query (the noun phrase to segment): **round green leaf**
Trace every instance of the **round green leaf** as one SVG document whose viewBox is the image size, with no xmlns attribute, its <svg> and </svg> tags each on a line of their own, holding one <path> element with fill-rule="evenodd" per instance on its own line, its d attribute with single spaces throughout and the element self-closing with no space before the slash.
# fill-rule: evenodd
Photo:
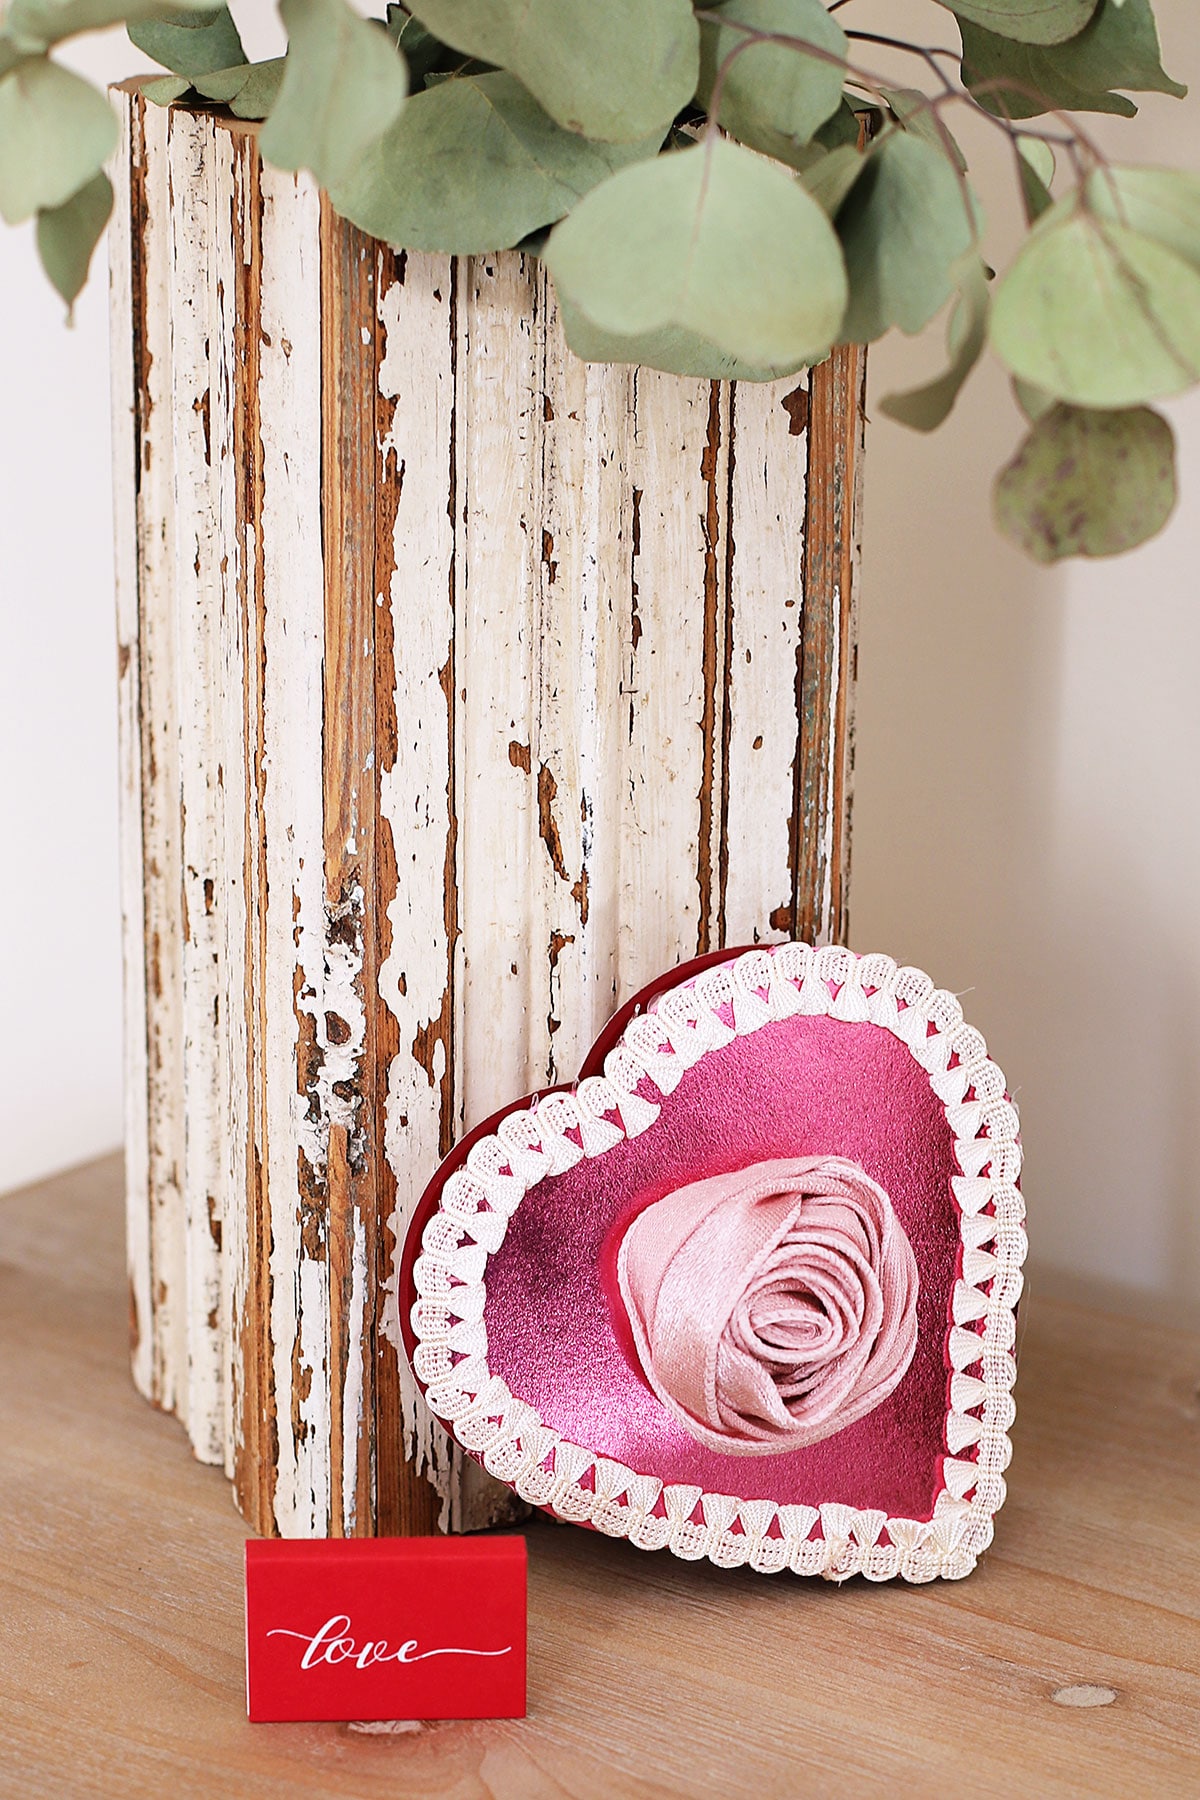
<svg viewBox="0 0 1200 1800">
<path fill-rule="evenodd" d="M 847 46 L 844 32 L 819 0 L 731 0 L 719 9 L 720 22 L 701 20 L 701 66 L 699 98 L 711 110 L 718 72 L 730 56 L 719 98 L 719 124 L 744 143 L 788 163 L 798 149 L 808 145 L 817 129 L 841 110 Z M 739 25 L 802 40 L 824 55 L 809 55 L 790 44 L 751 41 Z"/>
<path fill-rule="evenodd" d="M 1188 90 L 1170 78 L 1162 67 L 1157 32 L 1149 0 L 1102 0 L 1087 28 L 1067 43 L 1042 47 L 1021 43 L 965 23 L 962 27 L 964 82 L 987 109 L 1014 119 L 1028 118 L 1049 110 L 1090 111 L 1134 116 L 1137 109 L 1124 92 L 1158 91 L 1182 98 Z"/>
<path fill-rule="evenodd" d="M 140 90 L 142 97 L 161 107 L 168 107 L 194 90 L 192 82 L 188 77 L 169 75 L 141 81 Z"/>
<path fill-rule="evenodd" d="M 1190 172 L 1148 167 L 1111 167 L 1094 171 L 1086 185 L 1087 204 L 1094 213 L 1115 224 L 1122 224 L 1170 249 L 1200 270 L 1200 177 Z"/>
<path fill-rule="evenodd" d="M 231 110 L 236 117 L 252 120 L 264 120 L 270 116 L 278 100 L 286 67 L 286 58 L 276 58 L 250 65 L 245 81 L 229 99 Z"/>
<path fill-rule="evenodd" d="M 898 123 L 906 130 L 922 139 L 941 154 L 950 157 L 960 172 L 966 172 L 968 165 L 964 153 L 943 119 L 935 114 L 928 96 L 918 89 L 904 88 L 882 88 L 880 92 Z"/>
<path fill-rule="evenodd" d="M 402 6 L 391 0 L 387 7 L 387 29 L 403 55 L 409 71 L 410 85 L 413 92 L 420 91 L 431 73 L 445 69 L 452 69 L 461 63 L 461 53 L 450 50 Z"/>
<path fill-rule="evenodd" d="M 45 49 L 75 34 L 148 18 L 167 12 L 211 12 L 211 0 L 12 0 L 5 16 L 5 31 L 33 47 Z"/>
<path fill-rule="evenodd" d="M 247 57 L 227 6 L 196 12 L 193 16 L 175 16 L 174 9 L 161 7 L 154 9 L 165 16 L 154 16 L 129 24 L 128 35 L 134 45 L 174 74 L 191 77 L 244 64 Z"/>
<path fill-rule="evenodd" d="M 560 293 L 599 329 L 629 337 L 677 326 L 731 356 L 756 366 L 793 367 L 823 354 L 837 335 L 846 303 L 846 272 L 837 239 L 822 209 L 788 173 L 730 140 L 713 137 L 699 145 L 643 162 L 613 177 L 589 194 L 551 235 L 544 255 Z"/>
<path fill-rule="evenodd" d="M 775 367 L 762 367 L 742 362 L 715 347 L 697 334 L 673 325 L 629 336 L 602 331 L 559 294 L 558 309 L 569 347 L 583 361 L 640 365 L 680 376 L 703 379 L 766 382 L 791 373 L 804 366 L 803 361 Z"/>
<path fill-rule="evenodd" d="M 444 43 L 515 74 L 559 125 L 590 138 L 616 142 L 638 141 L 660 130 L 660 140 L 673 118 L 694 96 L 698 75 L 699 41 L 697 23 L 688 0 L 526 0 L 414 0 L 410 10 Z"/>
<path fill-rule="evenodd" d="M 1169 422 L 1148 408 L 1096 412 L 1059 404 L 1040 417 L 997 482 L 993 499 L 999 528 L 1038 561 L 1048 564 L 1068 556 L 1109 556 L 1130 550 L 1162 530 L 1176 502 L 1175 447 Z"/>
<path fill-rule="evenodd" d="M 850 302 L 842 332 L 847 341 L 869 343 L 895 325 L 910 334 L 921 330 L 945 303 L 953 286 L 953 263 L 969 249 L 975 237 L 961 184 L 946 154 L 907 132 L 893 130 L 878 141 L 836 218 L 849 272 Z"/>
<path fill-rule="evenodd" d="M 48 278 L 70 308 L 86 282 L 92 254 L 111 213 L 113 198 L 112 188 L 105 174 L 100 172 L 59 208 L 38 212 L 36 234 L 39 256 Z"/>
<path fill-rule="evenodd" d="M 850 191 L 868 165 L 868 157 L 855 146 L 842 145 L 819 155 L 801 172 L 804 185 L 831 219 L 836 218 Z"/>
<path fill-rule="evenodd" d="M 1009 38 L 1032 44 L 1057 44 L 1075 36 L 1085 27 L 1096 10 L 1097 0 L 939 0 L 960 19 L 980 25 Z"/>
<path fill-rule="evenodd" d="M 1086 213 L 1076 200 L 1070 211 L 1056 207 L 1038 224 L 1001 283 L 993 305 L 991 344 L 1012 373 L 1062 399 L 1090 407 L 1121 408 L 1179 392 L 1200 378 L 1200 271 L 1154 240 Z"/>
<path fill-rule="evenodd" d="M 10 224 L 22 222 L 38 211 L 61 206 L 97 173 L 117 143 L 118 130 L 115 116 L 105 97 L 85 80 L 42 56 L 21 62 L 0 79 L 0 215 Z"/>
<path fill-rule="evenodd" d="M 650 156 L 658 147 L 658 136 L 634 145 L 592 143 L 558 126 L 512 75 L 498 72 L 450 80 L 412 98 L 397 122 L 332 195 L 337 210 L 367 232 L 404 247 L 460 254 L 480 253 L 510 247 L 565 214 L 588 191 L 634 157 Z"/>
<path fill-rule="evenodd" d="M 344 0 L 281 0 L 280 10 L 290 38 L 280 91 L 259 139 L 263 157 L 283 169 L 310 169 L 323 186 L 332 189 L 348 178 L 370 146 L 383 136 L 401 112 L 409 88 L 404 60 L 384 28 L 357 15 Z"/>
<path fill-rule="evenodd" d="M 886 415 L 915 430 L 927 432 L 937 429 L 948 417 L 963 386 L 978 361 L 986 342 L 990 296 L 986 271 L 976 252 L 970 251 L 961 261 L 955 275 L 958 297 L 950 316 L 947 335 L 949 365 L 945 373 L 930 383 L 907 393 L 885 396 L 880 407 Z"/>
<path fill-rule="evenodd" d="M 0 27 L 0 78 L 5 75 L 27 57 L 28 52 L 5 34 L 4 30 Z"/>
<path fill-rule="evenodd" d="M 1013 392 L 1019 406 L 1028 421 L 1032 424 L 1059 403 L 1043 390 L 1018 378 L 1013 378 L 1012 383 Z"/>
<path fill-rule="evenodd" d="M 1016 140 L 1020 181 L 1028 221 L 1032 224 L 1054 204 L 1050 188 L 1055 172 L 1055 160 L 1052 146 L 1043 140 L 1032 136 L 1020 136 Z"/>
</svg>

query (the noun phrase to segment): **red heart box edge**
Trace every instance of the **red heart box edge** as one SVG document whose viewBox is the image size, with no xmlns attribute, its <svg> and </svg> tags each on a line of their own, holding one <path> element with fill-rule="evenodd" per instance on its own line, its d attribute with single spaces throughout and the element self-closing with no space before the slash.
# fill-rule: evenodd
<svg viewBox="0 0 1200 1800">
<path fill-rule="evenodd" d="M 586 1055 L 575 1080 L 540 1088 L 502 1106 L 459 1139 L 436 1169 L 413 1212 L 404 1240 L 397 1285 L 400 1336 L 409 1366 L 423 1394 L 426 1388 L 413 1367 L 416 1336 L 411 1320 L 413 1306 L 418 1296 L 413 1273 L 425 1227 L 438 1207 L 443 1189 L 452 1175 L 461 1167 L 474 1144 L 494 1131 L 507 1116 L 532 1105 L 537 1099 L 552 1093 L 571 1093 L 591 1075 L 602 1073 L 605 1058 L 620 1039 L 631 1019 L 646 1009 L 658 996 L 714 967 L 731 962 L 759 945 L 724 948 L 689 960 L 665 972 L 639 990 L 610 1017 Z"/>
</svg>

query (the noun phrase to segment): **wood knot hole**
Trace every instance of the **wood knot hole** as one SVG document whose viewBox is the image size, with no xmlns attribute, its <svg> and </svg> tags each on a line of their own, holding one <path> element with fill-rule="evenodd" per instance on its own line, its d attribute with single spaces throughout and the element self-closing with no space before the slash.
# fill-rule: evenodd
<svg viewBox="0 0 1200 1800">
<path fill-rule="evenodd" d="M 1055 1705 L 1080 1709 L 1107 1706 L 1117 1699 L 1117 1691 L 1105 1685 L 1081 1683 L 1068 1685 L 1055 1690 L 1050 1697 Z"/>
</svg>

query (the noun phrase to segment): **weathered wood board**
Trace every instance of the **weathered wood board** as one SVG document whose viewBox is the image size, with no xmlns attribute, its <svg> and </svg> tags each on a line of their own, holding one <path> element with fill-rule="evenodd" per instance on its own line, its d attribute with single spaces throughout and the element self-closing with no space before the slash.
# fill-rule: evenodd
<svg viewBox="0 0 1200 1800">
<path fill-rule="evenodd" d="M 648 977 L 700 950 L 794 935 L 836 941 L 845 931 L 863 356 L 844 350 L 802 381 L 738 387 L 578 362 L 566 349 L 548 282 L 533 258 L 400 255 L 343 224 L 309 181 L 262 167 L 253 129 L 211 114 L 158 110 L 125 91 L 112 260 L 126 959 L 130 1278 L 135 1380 L 184 1422 L 199 1457 L 224 1464 L 251 1525 L 288 1534 L 403 1532 L 485 1524 L 506 1500 L 425 1415 L 387 1328 L 392 1255 L 409 1210 L 450 1142 L 509 1097 L 570 1074 L 613 1007 Z"/>
</svg>

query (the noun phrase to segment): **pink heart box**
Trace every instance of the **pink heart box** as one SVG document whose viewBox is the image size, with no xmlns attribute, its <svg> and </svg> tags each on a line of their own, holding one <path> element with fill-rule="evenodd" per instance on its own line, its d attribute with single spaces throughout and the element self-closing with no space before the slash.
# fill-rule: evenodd
<svg viewBox="0 0 1200 1800">
<path fill-rule="evenodd" d="M 418 1206 L 404 1246 L 398 1288 L 404 1342 L 429 1406 L 463 1447 L 531 1504 L 646 1548 L 762 1571 L 917 1580 L 966 1575 L 991 1539 L 1010 1453 L 1015 1322 L 1025 1248 L 1017 1116 L 1002 1075 L 954 997 L 886 956 L 789 944 L 699 959 L 642 991 L 607 1027 L 575 1085 L 528 1098 L 479 1126 L 446 1157 Z M 671 1190 L 765 1160 L 823 1155 L 850 1158 L 884 1190 L 917 1258 L 917 1347 L 901 1382 L 875 1409 L 823 1440 L 778 1455 L 730 1456 L 697 1441 L 664 1406 L 643 1374 L 615 1277 L 616 1249 L 631 1220 Z"/>
</svg>

